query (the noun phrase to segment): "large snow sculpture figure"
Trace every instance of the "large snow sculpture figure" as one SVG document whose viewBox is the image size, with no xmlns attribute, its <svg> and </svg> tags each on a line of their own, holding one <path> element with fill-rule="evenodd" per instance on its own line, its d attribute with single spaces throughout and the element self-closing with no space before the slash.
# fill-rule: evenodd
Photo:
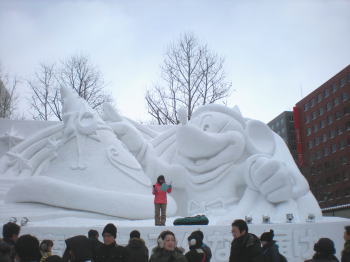
<svg viewBox="0 0 350 262">
<path fill-rule="evenodd" d="M 17 175 L 25 178 L 11 188 L 6 197 L 6 202 L 33 202 L 71 209 L 90 211 L 130 219 L 139 219 L 152 218 L 154 214 L 153 199 L 151 192 L 151 181 L 144 173 L 138 162 L 115 135 L 111 128 L 79 97 L 72 90 L 63 88 L 61 92 L 63 100 L 63 124 L 48 128 L 12 148 L 1 162 L 6 162 L 4 175 Z M 169 196 L 167 212 L 172 216 L 176 211 L 176 205 L 174 200 Z"/>
<path fill-rule="evenodd" d="M 261 222 L 261 215 L 269 215 L 272 221 L 285 221 L 286 213 L 293 213 L 296 220 L 303 220 L 310 214 L 320 217 L 321 212 L 316 200 L 309 189 L 308 183 L 298 169 L 284 141 L 265 124 L 259 121 L 243 118 L 238 108 L 231 109 L 221 105 L 210 104 L 202 107 L 194 113 L 191 120 L 187 123 L 186 116 L 182 116 L 182 125 L 171 128 L 160 135 L 148 141 L 142 138 L 141 132 L 125 121 L 115 121 L 109 124 L 138 160 L 146 172 L 151 178 L 156 176 L 160 173 L 165 173 L 167 180 L 173 180 L 175 188 L 184 188 L 187 195 L 184 200 L 183 194 L 179 194 L 182 201 L 177 201 L 180 209 L 182 204 L 186 204 L 187 214 L 205 213 L 226 216 L 230 220 L 235 217 L 251 216 Z"/>
</svg>

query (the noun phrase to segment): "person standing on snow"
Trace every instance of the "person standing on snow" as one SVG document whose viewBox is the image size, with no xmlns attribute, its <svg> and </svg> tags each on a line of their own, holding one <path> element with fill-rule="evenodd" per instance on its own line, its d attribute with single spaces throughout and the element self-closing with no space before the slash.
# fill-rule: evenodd
<svg viewBox="0 0 350 262">
<path fill-rule="evenodd" d="M 157 183 L 153 185 L 153 190 L 152 192 L 155 197 L 154 196 L 155 212 L 155 225 L 158 226 L 165 226 L 166 218 L 167 195 L 167 193 L 171 193 L 172 189 L 172 188 L 171 184 L 167 185 L 165 181 L 165 177 L 161 174 L 157 179 Z"/>
</svg>

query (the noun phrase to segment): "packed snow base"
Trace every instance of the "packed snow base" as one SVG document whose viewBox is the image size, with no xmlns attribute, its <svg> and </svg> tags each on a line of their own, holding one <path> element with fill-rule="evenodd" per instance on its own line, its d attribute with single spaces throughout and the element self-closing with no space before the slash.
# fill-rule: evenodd
<svg viewBox="0 0 350 262">
<path fill-rule="evenodd" d="M 18 203 L 34 203 L 68 209 L 91 212 L 126 219 L 151 219 L 154 215 L 152 185 L 161 173 L 172 183 L 174 190 L 168 198 L 167 216 L 188 216 L 202 213 L 214 218 L 216 224 L 230 224 L 234 218 L 250 217 L 255 221 L 260 221 L 263 215 L 270 217 L 271 222 L 285 222 L 286 214 L 293 214 L 294 221 L 305 221 L 311 214 L 318 220 L 321 216 L 321 211 L 305 179 L 298 169 L 284 141 L 265 124 L 260 121 L 244 118 L 237 107 L 229 108 L 222 105 L 211 104 L 199 108 L 188 122 L 185 111 L 180 112 L 181 124 L 159 128 L 141 125 L 121 116 L 108 103 L 104 107 L 103 118 L 89 107 L 86 102 L 69 89 L 62 89 L 63 107 L 63 122 L 51 125 L 39 130 L 28 137 L 15 139 L 12 131 L 2 135 L 2 145 L 7 142 L 7 149 L 0 159 L 0 180 L 5 181 L 15 181 L 4 194 L 4 206 L 12 206 Z"/>
</svg>

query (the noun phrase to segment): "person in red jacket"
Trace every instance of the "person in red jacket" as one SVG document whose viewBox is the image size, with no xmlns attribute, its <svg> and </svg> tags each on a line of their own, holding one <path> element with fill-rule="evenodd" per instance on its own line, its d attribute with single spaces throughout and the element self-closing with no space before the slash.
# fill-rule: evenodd
<svg viewBox="0 0 350 262">
<path fill-rule="evenodd" d="M 171 193 L 172 189 L 171 183 L 170 185 L 166 185 L 165 179 L 163 175 L 161 175 L 157 178 L 157 182 L 153 187 L 153 192 L 152 192 L 155 196 L 154 200 L 155 208 L 155 225 L 158 226 L 164 226 L 166 221 L 166 215 L 167 197 L 167 193 Z"/>
</svg>

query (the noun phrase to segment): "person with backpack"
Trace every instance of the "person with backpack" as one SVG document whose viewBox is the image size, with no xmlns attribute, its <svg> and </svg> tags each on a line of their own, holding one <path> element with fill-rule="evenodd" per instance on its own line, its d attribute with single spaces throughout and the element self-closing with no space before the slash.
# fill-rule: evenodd
<svg viewBox="0 0 350 262">
<path fill-rule="evenodd" d="M 268 232 L 265 232 L 261 235 L 260 240 L 262 245 L 264 260 L 264 262 L 285 262 L 287 261 L 285 257 L 279 253 L 278 247 L 276 243 L 273 239 L 274 237 L 274 232 L 272 229 Z"/>
</svg>

